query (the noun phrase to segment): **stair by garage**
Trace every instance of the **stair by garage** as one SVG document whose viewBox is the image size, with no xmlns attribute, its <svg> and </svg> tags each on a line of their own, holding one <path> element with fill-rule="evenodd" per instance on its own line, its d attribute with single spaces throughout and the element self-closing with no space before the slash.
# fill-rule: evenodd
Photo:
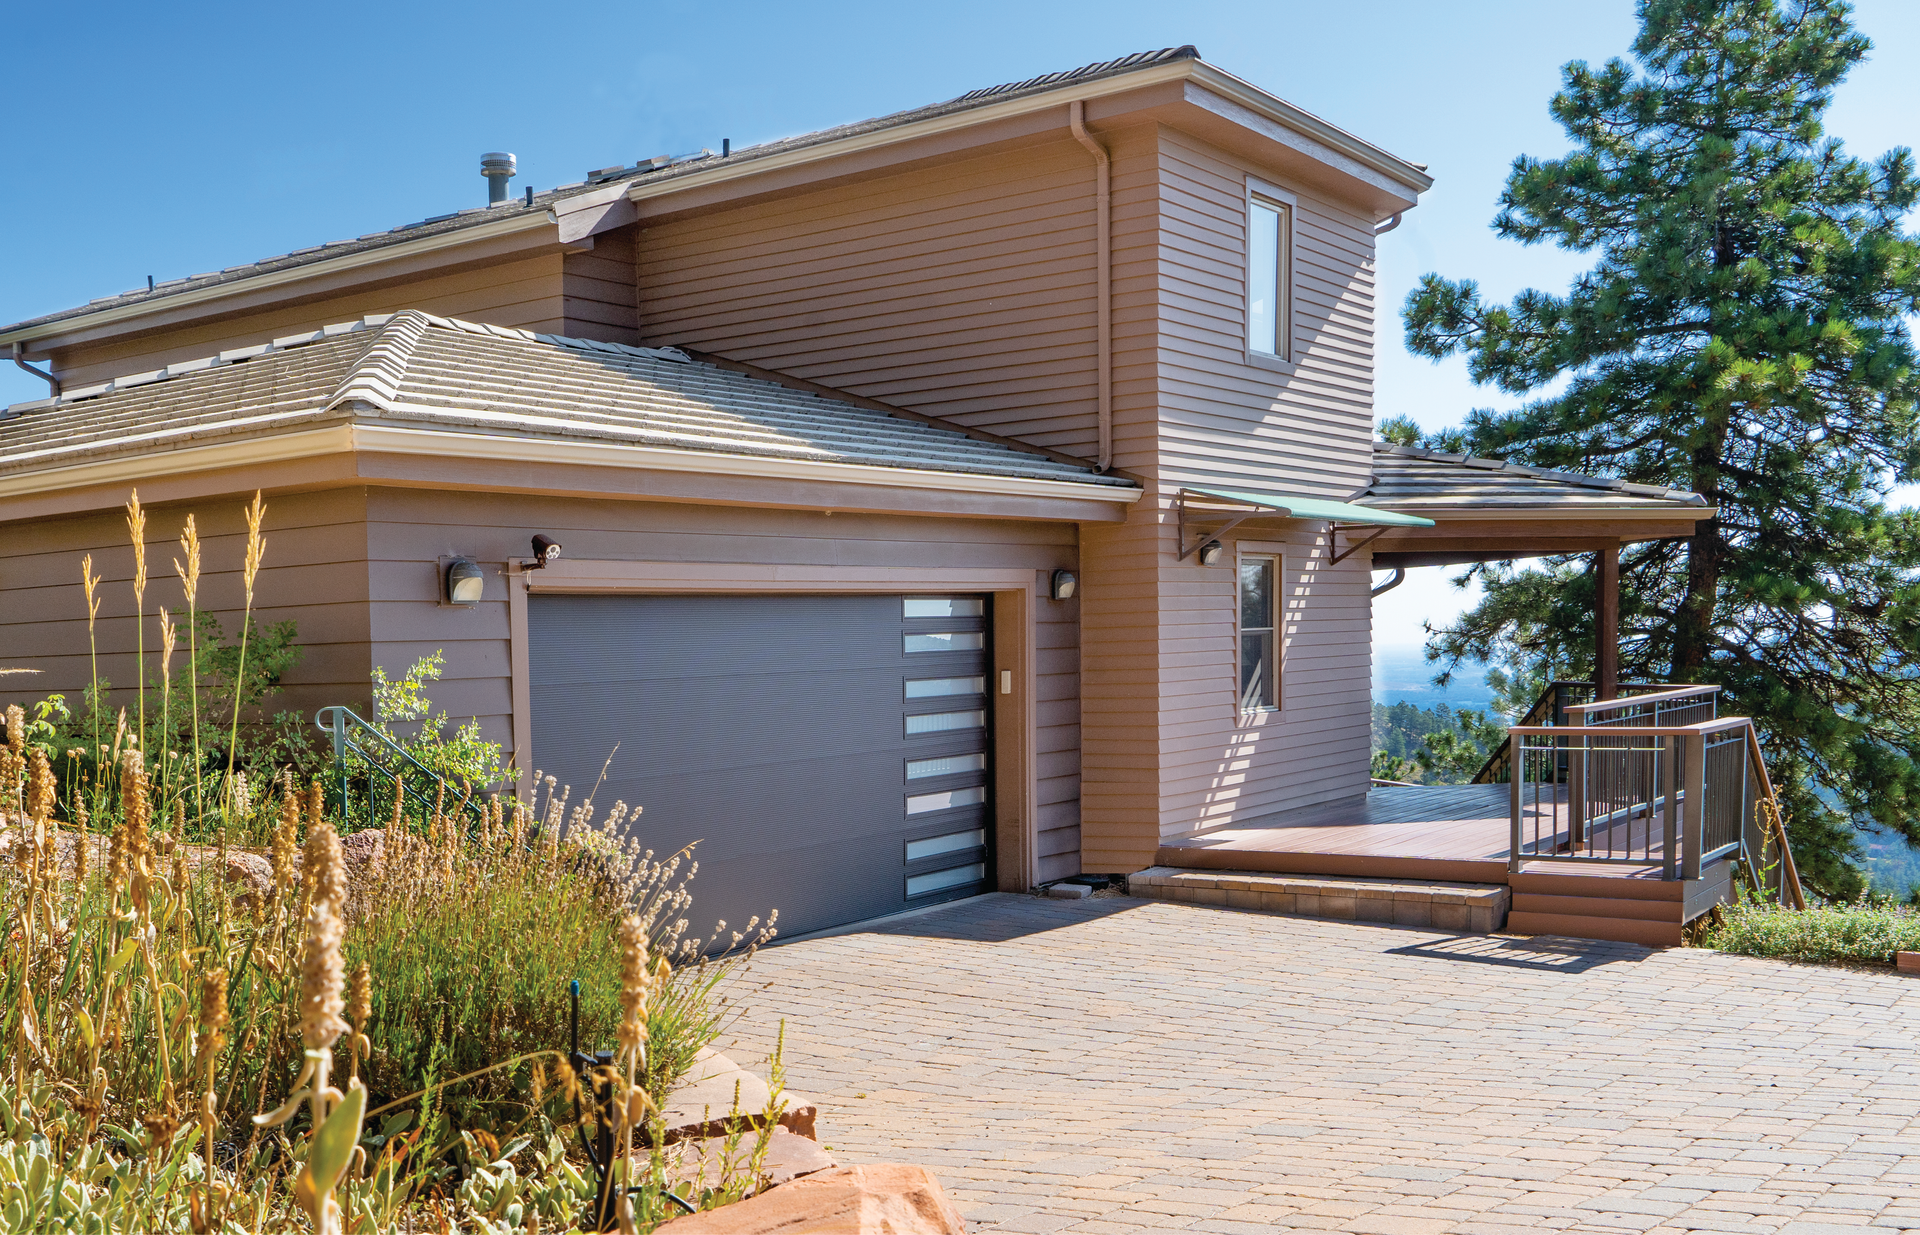
<svg viewBox="0 0 1920 1235">
<path fill-rule="evenodd" d="M 1282 874 L 1254 871 L 1211 870 L 1156 866 L 1129 875 L 1126 888 L 1131 896 L 1256 910 L 1288 915 L 1374 922 L 1473 933 L 1493 933 L 1505 925 L 1512 894 L 1505 885 L 1450 882 L 1427 882 L 1380 878 Z"/>
</svg>

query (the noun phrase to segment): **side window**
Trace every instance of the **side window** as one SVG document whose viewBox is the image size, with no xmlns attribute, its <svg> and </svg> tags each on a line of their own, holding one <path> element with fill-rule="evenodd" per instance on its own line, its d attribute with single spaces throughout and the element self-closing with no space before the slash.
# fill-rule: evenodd
<svg viewBox="0 0 1920 1235">
<path fill-rule="evenodd" d="M 1247 297 L 1248 345 L 1250 352 L 1283 360 L 1291 359 L 1291 206 L 1255 192 L 1249 199 Z"/>
<path fill-rule="evenodd" d="M 1240 651 L 1239 674 L 1240 707 L 1242 711 L 1278 708 L 1280 696 L 1280 675 L 1278 627 L 1279 558 L 1269 555 L 1242 555 L 1239 567 L 1239 629 Z"/>
</svg>

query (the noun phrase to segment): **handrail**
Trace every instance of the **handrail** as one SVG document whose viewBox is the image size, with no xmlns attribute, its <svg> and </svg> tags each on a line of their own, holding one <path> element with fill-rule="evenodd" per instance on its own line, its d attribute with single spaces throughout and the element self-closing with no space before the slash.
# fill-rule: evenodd
<svg viewBox="0 0 1920 1235">
<path fill-rule="evenodd" d="M 1678 699 L 1719 693 L 1723 688 L 1717 684 L 1677 688 L 1661 692 L 1623 697 L 1589 703 L 1567 705 L 1563 710 L 1570 712 L 1591 713 Z"/>
<path fill-rule="evenodd" d="M 1532 724 L 1544 714 L 1549 724 L 1558 719 L 1558 715 L 1584 705 L 1560 703 L 1562 697 L 1576 692 L 1597 690 L 1597 684 L 1589 680 L 1553 679 L 1547 683 L 1537 698 L 1518 721 L 1522 726 Z M 1497 783 L 1502 774 L 1511 774 L 1511 739 L 1492 746 L 1480 768 L 1471 779 L 1470 783 L 1481 784 Z M 1650 693 L 1630 696 L 1635 700 L 1646 699 L 1661 689 L 1657 683 L 1630 682 L 1618 684 L 1622 692 L 1645 691 Z"/>
<path fill-rule="evenodd" d="M 1807 907 L 1805 895 L 1784 827 L 1784 821 L 1779 812 L 1778 801 L 1755 730 L 1748 728 L 1748 747 L 1751 760 L 1765 798 L 1774 805 L 1771 820 L 1780 849 L 1785 880 L 1794 900 L 1796 910 L 1804 911 Z"/>
<path fill-rule="evenodd" d="M 348 800 L 348 774 L 346 760 L 348 752 L 358 755 L 371 771 L 377 771 L 425 810 L 436 810 L 443 804 L 447 780 L 390 739 L 375 726 L 341 704 L 318 709 L 315 716 L 316 727 L 333 738 L 339 807 L 344 817 Z M 371 751 L 360 746 L 350 734 L 355 732 L 370 736 L 385 752 L 398 757 L 403 766 L 398 772 L 381 763 Z M 430 800 L 407 784 L 403 774 L 409 766 L 441 789 L 440 801 Z M 470 786 L 460 796 L 457 808 L 479 819 L 483 808 L 475 801 Z"/>
<path fill-rule="evenodd" d="M 1630 727 L 1615 727 L 1515 726 L 1508 729 L 1509 734 L 1524 736 L 1582 736 L 1600 739 L 1641 736 L 1646 737 L 1664 737 L 1687 736 L 1720 732 L 1752 724 L 1751 717 L 1728 716 L 1689 725 Z"/>
</svg>

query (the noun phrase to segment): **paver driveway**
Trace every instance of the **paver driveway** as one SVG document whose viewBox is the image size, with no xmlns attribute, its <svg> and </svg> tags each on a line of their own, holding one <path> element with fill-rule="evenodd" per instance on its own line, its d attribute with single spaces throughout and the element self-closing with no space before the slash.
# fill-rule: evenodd
<svg viewBox="0 0 1920 1235">
<path fill-rule="evenodd" d="M 1072 902 L 995 895 L 870 931 L 770 948 L 733 992 L 745 1009 L 724 1047 L 744 1062 L 765 1050 L 785 1017 L 789 1085 L 823 1100 L 822 1138 L 849 1161 L 908 1161 L 932 1165 L 978 1231 L 1115 1232 L 1168 1229 L 1243 1233 L 1297 1227 L 1368 1233 L 1723 1230 L 1816 1233 L 1847 1227 L 1920 1228 L 1920 980 L 1629 945 L 1474 937 L 1120 898 Z"/>
</svg>

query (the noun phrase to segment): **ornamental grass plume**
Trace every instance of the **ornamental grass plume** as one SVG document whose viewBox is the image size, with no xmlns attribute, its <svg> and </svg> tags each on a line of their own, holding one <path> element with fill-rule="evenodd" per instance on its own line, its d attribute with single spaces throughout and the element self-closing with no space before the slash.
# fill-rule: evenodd
<svg viewBox="0 0 1920 1235">
<path fill-rule="evenodd" d="M 191 730 L 192 735 L 196 817 L 203 814 L 199 698 L 197 676 L 197 589 L 201 571 L 200 543 L 194 516 L 189 513 L 179 540 L 187 561 L 175 558 L 173 565 L 181 580 L 188 609 L 187 631 L 189 643 L 188 656 Z"/>
<path fill-rule="evenodd" d="M 332 1193 L 357 1147 L 367 1093 L 356 1077 L 344 1094 L 330 1085 L 333 1045 L 349 1027 L 342 1018 L 345 926 L 340 915 L 345 899 L 344 861 L 338 837 L 331 825 L 323 825 L 310 833 L 302 864 L 309 888 L 306 937 L 300 967 L 298 1026 L 304 1048 L 304 1064 L 291 1097 L 277 1111 L 253 1117 L 258 1126 L 273 1126 L 290 1120 L 304 1102 L 310 1106 L 311 1124 L 307 1154 L 294 1185 L 295 1201 L 310 1215 L 316 1235 L 340 1235 L 342 1213 Z"/>
<path fill-rule="evenodd" d="M 210 1162 L 218 1105 L 216 1075 L 220 1052 L 225 1044 L 225 1029 L 230 1021 L 228 1002 L 228 973 L 223 967 L 203 974 L 200 991 L 199 1029 L 196 1039 L 196 1054 L 201 1066 L 203 1092 L 200 1107 L 203 1136 L 202 1143 L 208 1150 Z"/>
<path fill-rule="evenodd" d="M 144 626 L 144 594 L 148 579 L 144 534 L 146 518 L 135 488 L 131 493 L 126 507 L 128 529 L 134 552 L 133 590 L 136 602 L 136 663 L 138 678 L 138 732 L 143 743 L 146 736 Z"/>
<path fill-rule="evenodd" d="M 350 1066 L 352 1079 L 358 1079 L 360 1062 L 363 1053 L 371 1054 L 371 1042 L 365 1031 L 371 1016 L 372 998 L 370 968 L 364 960 L 353 971 L 347 1005 L 347 1014 L 353 1028 L 353 1035 L 350 1041 Z"/>
<path fill-rule="evenodd" d="M 234 779 L 238 737 L 238 722 L 244 693 L 246 656 L 256 578 L 264 553 L 264 539 L 261 529 L 265 509 L 260 492 L 256 491 L 253 501 L 245 511 L 248 528 L 248 540 L 243 572 L 244 602 L 237 667 L 233 679 L 234 702 L 228 748 L 227 775 L 230 780 Z M 240 794 L 245 782 L 243 777 L 236 787 L 235 804 L 243 817 L 245 812 Z"/>
</svg>

